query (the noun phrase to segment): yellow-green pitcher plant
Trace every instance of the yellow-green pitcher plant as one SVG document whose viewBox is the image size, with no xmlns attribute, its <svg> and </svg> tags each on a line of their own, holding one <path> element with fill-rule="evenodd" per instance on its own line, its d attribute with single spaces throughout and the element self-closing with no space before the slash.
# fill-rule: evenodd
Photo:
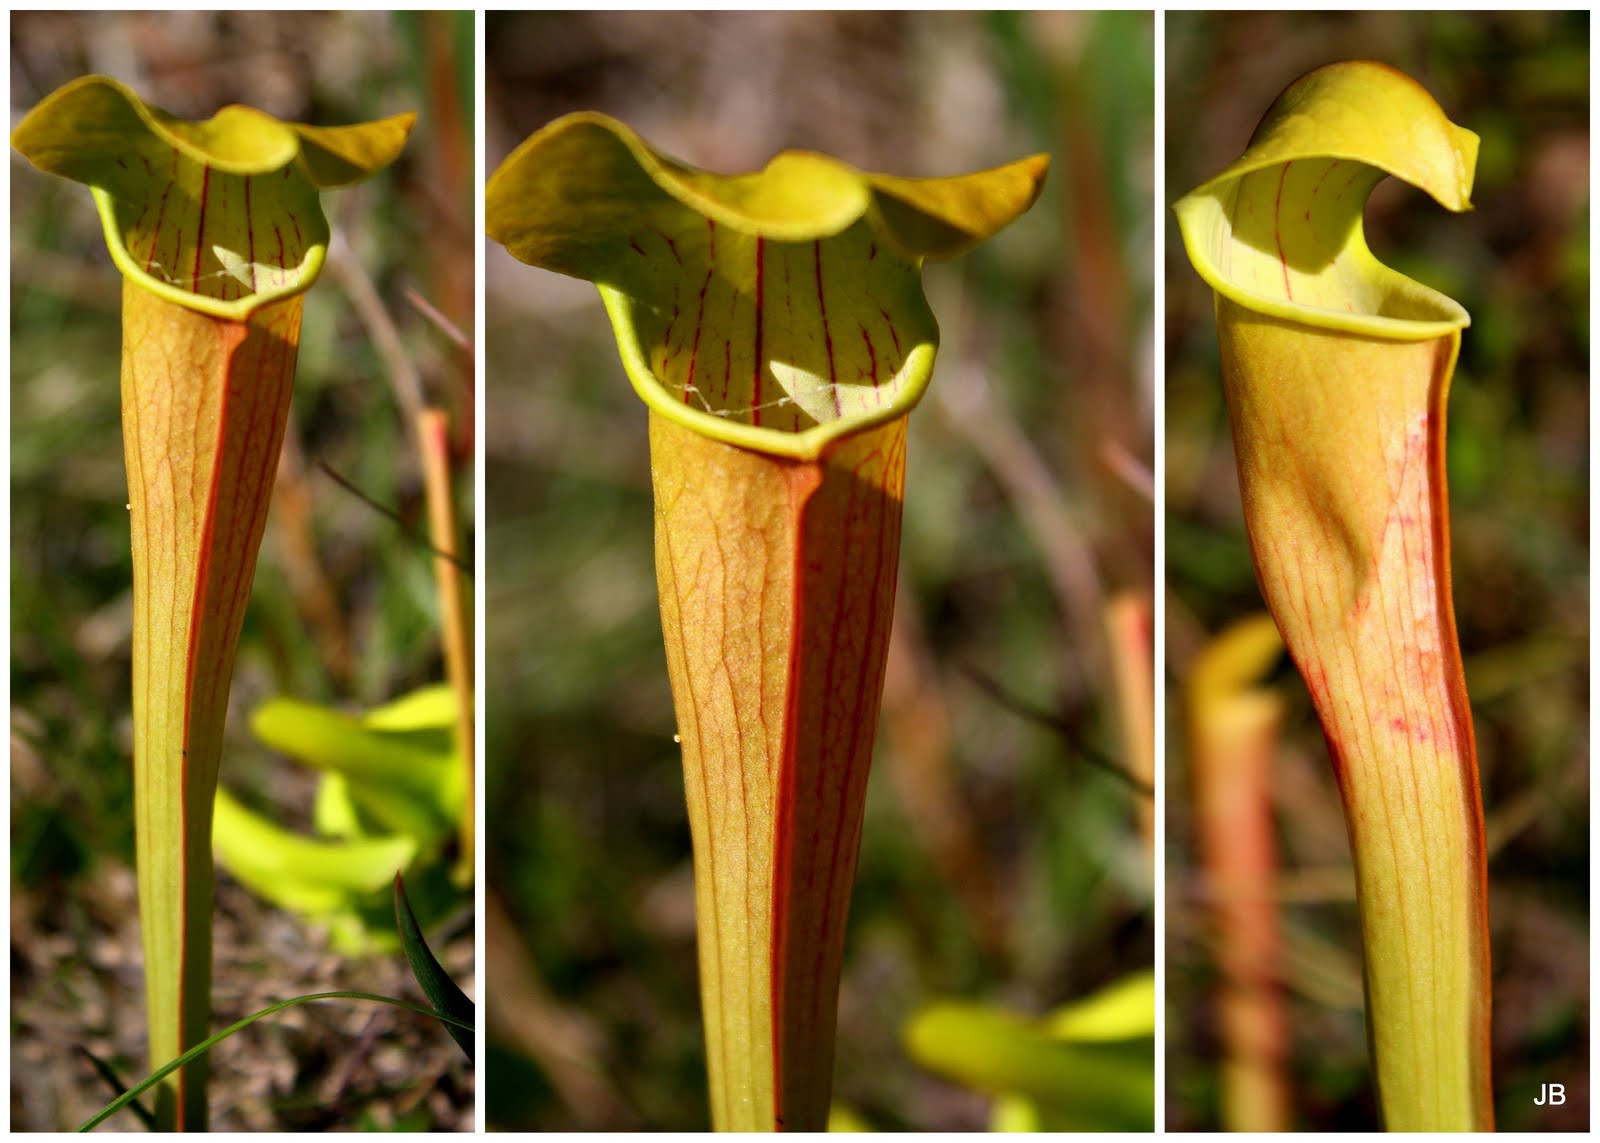
<svg viewBox="0 0 1600 1143">
<path fill-rule="evenodd" d="M 1394 1130 L 1489 1129 L 1493 1122 L 1489 1059 L 1490 979 L 1483 813 L 1472 725 L 1453 613 L 1445 461 L 1446 401 L 1467 314 L 1457 302 L 1379 263 L 1365 242 L 1361 216 L 1369 193 L 1388 175 L 1421 189 L 1450 211 L 1469 210 L 1478 136 L 1450 121 L 1426 89 L 1383 63 L 1347 62 L 1320 67 L 1292 83 L 1270 108 L 1240 160 L 1175 204 L 1192 265 L 1215 291 L 1221 358 L 1248 532 L 1259 584 L 1321 720 L 1343 801 L 1357 880 L 1370 1045 L 1382 1118 Z"/>
<path fill-rule="evenodd" d="M 319 276 L 330 234 L 317 192 L 363 179 L 394 161 L 414 120 L 409 114 L 355 126 L 327 128 L 288 123 L 246 106 L 227 106 L 209 120 L 188 123 L 148 104 L 116 80 L 92 75 L 72 82 L 46 97 L 14 130 L 13 145 L 39 169 L 90 186 L 113 261 L 123 275 L 121 384 L 134 580 L 132 669 L 137 873 L 152 1067 L 173 1059 L 208 1035 L 213 895 L 212 820 L 229 685 L 286 422 L 298 344 L 303 294 Z M 204 1057 L 164 1080 L 155 1093 L 154 1121 L 162 1129 L 204 1129 L 207 1119 Z"/>
<path fill-rule="evenodd" d="M 611 319 L 625 370 L 649 411 L 659 597 L 693 839 L 701 981 L 713 1123 L 720 1130 L 823 1130 L 828 1119 L 839 974 L 893 610 L 906 456 L 906 416 L 931 379 L 938 331 L 920 281 L 924 259 L 952 257 L 997 232 L 1035 201 L 1048 164 L 1044 155 L 958 178 L 910 179 L 864 173 L 821 153 L 784 151 L 759 172 L 728 177 L 697 170 L 655 152 L 621 122 L 582 112 L 550 123 L 520 145 L 488 180 L 488 232 L 522 262 L 595 282 Z"/>
</svg>

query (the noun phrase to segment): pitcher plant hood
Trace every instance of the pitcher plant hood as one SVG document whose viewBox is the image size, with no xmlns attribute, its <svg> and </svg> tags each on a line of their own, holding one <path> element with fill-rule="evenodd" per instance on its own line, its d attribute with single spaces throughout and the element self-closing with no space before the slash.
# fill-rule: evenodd
<svg viewBox="0 0 1600 1143">
<path fill-rule="evenodd" d="M 201 122 L 184 121 L 144 101 L 122 83 L 104 76 L 86 76 L 58 88 L 27 115 L 13 132 L 12 144 L 38 168 L 91 187 L 112 257 L 127 279 L 165 299 L 216 317 L 240 321 L 262 306 L 303 292 L 317 279 L 330 232 L 316 192 L 360 181 L 395 161 L 416 118 L 410 113 L 358 125 L 322 128 L 284 121 L 253 108 L 233 104 Z"/>
<path fill-rule="evenodd" d="M 830 441 L 893 419 L 917 403 L 931 375 L 938 330 L 921 288 L 923 259 L 953 257 L 995 233 L 1030 207 L 1040 191 L 1049 159 L 1042 154 L 996 169 L 947 178 L 914 179 L 864 173 L 832 157 L 808 151 L 782 151 L 760 172 L 727 176 L 697 170 L 657 153 L 627 126 L 596 112 L 559 118 L 530 137 L 492 174 L 486 189 L 488 233 L 522 262 L 595 282 L 604 298 L 631 383 L 654 412 L 715 439 L 775 455 L 815 459 Z"/>
<path fill-rule="evenodd" d="M 1451 211 L 1468 211 L 1479 138 L 1450 121 L 1428 92 L 1408 76 L 1382 63 L 1356 61 L 1320 67 L 1295 81 L 1274 102 L 1240 159 L 1175 204 L 1183 240 L 1194 268 L 1218 294 L 1254 312 L 1329 329 L 1400 340 L 1423 340 L 1465 327 L 1470 319 L 1459 303 L 1379 262 L 1366 245 L 1361 216 L 1369 194 L 1384 177 L 1393 176 L 1422 190 Z"/>
</svg>

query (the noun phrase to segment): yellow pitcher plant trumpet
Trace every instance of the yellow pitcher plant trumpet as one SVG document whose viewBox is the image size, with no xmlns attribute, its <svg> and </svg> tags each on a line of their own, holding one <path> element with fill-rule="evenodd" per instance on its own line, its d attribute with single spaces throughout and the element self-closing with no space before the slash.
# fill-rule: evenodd
<svg viewBox="0 0 1600 1143">
<path fill-rule="evenodd" d="M 1478 138 L 1450 121 L 1421 85 L 1382 63 L 1347 62 L 1316 69 L 1290 85 L 1267 112 L 1243 157 L 1175 204 L 1190 261 L 1216 292 L 1217 325 L 1245 514 L 1258 582 L 1321 719 L 1341 792 L 1355 865 L 1364 950 L 1368 1026 L 1380 1107 L 1393 1130 L 1488 1129 L 1493 1123 L 1489 1068 L 1490 978 L 1483 815 L 1472 724 L 1453 615 L 1445 463 L 1446 399 L 1467 315 L 1459 303 L 1379 263 L 1365 243 L 1361 216 L 1370 191 L 1389 175 L 1420 188 L 1449 210 L 1468 210 Z"/>
<path fill-rule="evenodd" d="M 683 754 L 695 863 L 701 980 L 714 1124 L 719 1130 L 823 1130 L 831 1092 L 838 981 L 893 607 L 905 467 L 906 417 L 931 378 L 938 330 L 920 284 L 923 260 L 953 256 L 1000 230 L 1035 201 L 1048 163 L 1044 156 L 957 178 L 909 179 L 864 173 L 820 153 L 782 152 L 761 172 L 727 177 L 694 169 L 655 152 L 624 124 L 589 112 L 554 121 L 524 142 L 488 180 L 487 230 L 520 261 L 596 282 L 610 316 L 626 372 L 649 409 L 660 608 Z"/>
<path fill-rule="evenodd" d="M 298 344 L 303 293 L 318 277 L 330 235 L 317 192 L 363 179 L 391 163 L 405 142 L 414 116 L 402 115 L 359 126 L 324 128 L 284 122 L 254 109 L 231 105 L 204 122 L 184 122 L 148 104 L 116 80 L 94 75 L 71 82 L 44 99 L 15 129 L 12 145 L 40 169 L 90 186 L 112 257 L 123 276 L 122 401 L 134 572 L 133 683 L 136 844 L 151 1064 L 169 1062 L 208 1035 L 213 893 L 212 816 L 231 674 L 286 423 Z M 155 1119 L 160 1129 L 204 1129 L 206 1072 L 203 1057 L 162 1082 L 155 1097 Z"/>
</svg>

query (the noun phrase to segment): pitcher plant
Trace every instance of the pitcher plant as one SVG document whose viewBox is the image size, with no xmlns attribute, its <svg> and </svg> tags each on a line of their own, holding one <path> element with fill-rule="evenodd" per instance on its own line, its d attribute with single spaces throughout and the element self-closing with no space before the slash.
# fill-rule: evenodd
<svg viewBox="0 0 1600 1143">
<path fill-rule="evenodd" d="M 621 122 L 583 112 L 550 123 L 515 149 L 487 183 L 487 230 L 522 262 L 595 282 L 611 320 L 626 373 L 648 408 L 659 597 L 693 839 L 701 984 L 714 1126 L 721 1130 L 822 1130 L 827 1122 L 843 943 L 894 603 L 906 450 L 906 416 L 931 379 L 938 331 L 920 282 L 923 260 L 952 257 L 992 235 L 1032 205 L 1043 183 L 1046 156 L 956 178 L 910 179 L 864 173 L 821 153 L 784 151 L 758 173 L 724 176 L 697 170 L 657 153 Z"/>
<path fill-rule="evenodd" d="M 330 232 L 317 192 L 364 179 L 395 160 L 415 118 L 408 114 L 356 126 L 325 128 L 285 122 L 255 109 L 230 105 L 203 122 L 182 122 L 106 76 L 72 81 L 43 100 L 14 130 L 13 145 L 39 169 L 90 186 L 113 261 L 123 275 L 122 404 L 134 576 L 132 663 L 137 868 L 151 1065 L 170 1061 L 208 1036 L 213 895 L 212 820 L 230 679 L 286 423 L 300 330 L 302 297 L 322 268 Z M 205 1129 L 207 1070 L 202 1056 L 157 1087 L 154 1112 L 158 1129 Z"/>
<path fill-rule="evenodd" d="M 1382 63 L 1346 62 L 1318 68 L 1292 83 L 1272 105 L 1240 160 L 1175 204 L 1185 245 L 1194 267 L 1215 291 L 1223 377 L 1231 417 L 1246 524 L 1259 584 L 1321 720 L 1344 806 L 1357 881 L 1370 1045 L 1382 1118 L 1392 1130 L 1488 1129 L 1493 1123 L 1489 1060 L 1490 980 L 1483 814 L 1472 723 L 1453 614 L 1445 459 L 1446 401 L 1467 314 L 1457 302 L 1377 261 L 1363 238 L 1362 213 L 1369 193 L 1388 175 L 1420 188 L 1451 211 L 1469 210 L 1478 136 L 1452 123 L 1420 84 Z"/>
</svg>

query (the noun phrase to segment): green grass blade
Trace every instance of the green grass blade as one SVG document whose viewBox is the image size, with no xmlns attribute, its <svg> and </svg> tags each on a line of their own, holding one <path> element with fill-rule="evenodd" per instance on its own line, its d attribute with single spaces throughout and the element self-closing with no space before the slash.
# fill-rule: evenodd
<svg viewBox="0 0 1600 1143">
<path fill-rule="evenodd" d="M 475 1005 L 455 983 L 433 955 L 426 942 L 406 896 L 402 878 L 396 874 L 394 891 L 396 919 L 404 950 L 418 984 L 436 1010 L 453 1018 L 445 1026 L 470 1060 L 474 1060 L 473 1028 L 475 1020 Z"/>
<path fill-rule="evenodd" d="M 391 1005 L 441 1020 L 453 1028 L 460 1023 L 470 1034 L 473 1026 L 453 1016 L 402 1000 L 358 991 L 334 991 L 306 995 L 279 1002 L 245 1017 L 181 1054 L 126 1091 L 79 1127 L 78 1132 L 91 1131 L 118 1111 L 131 1104 L 144 1092 L 178 1069 L 204 1054 L 221 1041 L 259 1020 L 293 1006 L 314 1001 L 341 999 L 361 1000 Z"/>
<path fill-rule="evenodd" d="M 79 1044 L 78 1051 L 91 1063 L 97 1074 L 112 1090 L 114 1097 L 120 1097 L 127 1093 L 127 1088 L 113 1067 L 107 1062 Z M 136 1099 L 132 1099 L 127 1105 L 148 1131 L 158 1130 L 155 1118 L 152 1112 Z"/>
</svg>

